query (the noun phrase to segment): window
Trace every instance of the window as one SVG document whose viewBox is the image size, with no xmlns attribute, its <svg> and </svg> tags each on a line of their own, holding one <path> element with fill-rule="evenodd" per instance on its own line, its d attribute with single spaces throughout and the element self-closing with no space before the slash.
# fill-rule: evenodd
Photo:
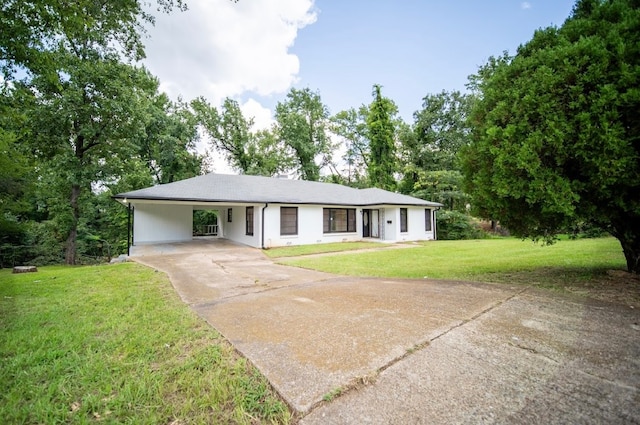
<svg viewBox="0 0 640 425">
<path fill-rule="evenodd" d="M 298 235 L 298 207 L 280 207 L 280 235 Z"/>
<path fill-rule="evenodd" d="M 431 231 L 432 229 L 432 211 L 429 209 L 425 209 L 425 231 Z"/>
<path fill-rule="evenodd" d="M 230 207 L 227 211 L 227 222 L 231 223 L 232 221 L 232 210 Z"/>
<path fill-rule="evenodd" d="M 254 232 L 254 207 L 246 207 L 246 235 L 248 235 L 253 236 Z"/>
<path fill-rule="evenodd" d="M 356 232 L 356 209 L 345 209 L 323 208 L 323 233 L 353 232 Z"/>
<path fill-rule="evenodd" d="M 407 208 L 400 208 L 400 232 L 408 232 L 408 221 Z"/>
</svg>

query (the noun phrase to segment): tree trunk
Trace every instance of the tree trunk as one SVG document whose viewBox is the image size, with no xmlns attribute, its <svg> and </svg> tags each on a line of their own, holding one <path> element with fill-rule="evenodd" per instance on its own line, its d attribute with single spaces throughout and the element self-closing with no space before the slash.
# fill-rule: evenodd
<svg viewBox="0 0 640 425">
<path fill-rule="evenodd" d="M 640 274 L 640 218 L 636 215 L 631 214 L 620 217 L 612 221 L 608 231 L 620 242 L 627 265 L 627 271 L 631 273 Z"/>
<path fill-rule="evenodd" d="M 640 274 L 640 236 L 634 236 L 630 237 L 624 238 L 619 238 L 627 264 L 627 270 L 631 273 Z"/>
<path fill-rule="evenodd" d="M 77 231 L 80 214 L 79 205 L 80 189 L 80 185 L 74 184 L 71 192 L 70 203 L 72 211 L 72 219 L 71 228 L 66 242 L 65 259 L 65 263 L 68 265 L 75 265 L 77 262 Z"/>
</svg>

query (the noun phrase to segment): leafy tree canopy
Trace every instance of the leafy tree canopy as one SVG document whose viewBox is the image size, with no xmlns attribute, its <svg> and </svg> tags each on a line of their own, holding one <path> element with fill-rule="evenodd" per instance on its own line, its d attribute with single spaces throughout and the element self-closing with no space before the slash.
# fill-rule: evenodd
<svg viewBox="0 0 640 425">
<path fill-rule="evenodd" d="M 334 173 L 332 173 L 331 182 L 344 184 L 349 186 L 362 187 L 366 186 L 366 177 L 368 165 L 369 151 L 368 131 L 366 122 L 369 111 L 368 106 L 362 105 L 359 109 L 352 108 L 338 113 L 331 118 L 331 131 L 342 140 L 345 148 L 345 152 L 342 158 L 345 168 L 342 172 L 335 164 L 332 167 Z"/>
<path fill-rule="evenodd" d="M 292 88 L 283 102 L 278 102 L 275 113 L 277 133 L 281 141 L 292 151 L 296 164 L 295 168 L 301 179 L 315 181 L 320 180 L 320 169 L 331 162 L 332 145 L 328 134 L 329 128 L 329 110 L 323 103 L 318 92 L 312 92 L 309 88 L 301 89 Z"/>
<path fill-rule="evenodd" d="M 394 102 L 390 99 L 381 95 L 381 85 L 375 84 L 372 93 L 374 99 L 369 107 L 369 111 L 366 117 L 367 129 L 367 133 L 369 141 L 369 152 L 368 175 L 370 184 L 376 187 L 388 190 L 394 190 L 396 186 L 396 182 L 394 174 L 397 168 L 396 157 L 396 140 L 398 124 L 398 109 Z"/>
<path fill-rule="evenodd" d="M 137 60 L 144 58 L 144 47 L 141 36 L 145 31 L 145 24 L 154 24 L 154 18 L 147 7 L 151 4 L 138 0 L 78 0 L 70 2 L 43 0 L 6 0 L 0 7 L 0 19 L 3 29 L 0 33 L 0 69 L 7 78 L 13 75 L 17 69 L 22 69 L 33 75 L 47 76 L 57 80 L 61 54 L 71 54 L 77 57 L 94 58 L 109 56 Z M 169 12 L 175 7 L 184 11 L 186 4 L 181 0 L 156 0 L 157 11 Z"/>
<path fill-rule="evenodd" d="M 630 271 L 640 273 L 640 114 L 640 8 L 636 0 L 582 0 L 577 3 L 571 15 L 561 28 L 552 27 L 536 31 L 531 41 L 520 47 L 514 57 L 506 55 L 491 59 L 470 82 L 479 97 L 471 115 L 473 143 L 463 151 L 463 166 L 467 187 L 474 197 L 474 207 L 481 216 L 499 220 L 518 236 L 550 240 L 573 222 L 582 221 L 602 228 L 620 240 Z"/>
<path fill-rule="evenodd" d="M 434 175 L 424 171 L 459 171 L 460 167 L 458 156 L 460 149 L 468 143 L 470 130 L 468 120 L 469 109 L 472 101 L 472 96 L 462 94 L 456 91 L 450 92 L 443 91 L 437 94 L 431 94 L 424 97 L 422 109 L 414 113 L 414 125 L 401 128 L 399 135 L 403 178 L 399 187 L 401 192 L 418 196 L 419 190 L 436 182 L 423 179 L 428 178 Z M 434 200 L 437 198 L 424 198 Z"/>
</svg>

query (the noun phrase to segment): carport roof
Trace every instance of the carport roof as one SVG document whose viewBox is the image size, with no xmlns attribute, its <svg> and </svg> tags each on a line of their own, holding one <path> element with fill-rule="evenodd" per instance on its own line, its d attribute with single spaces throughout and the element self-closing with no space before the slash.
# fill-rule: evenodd
<svg viewBox="0 0 640 425">
<path fill-rule="evenodd" d="M 358 189 L 336 184 L 256 176 L 217 174 L 211 173 L 188 179 L 115 195 L 114 199 L 198 202 L 308 204 L 365 206 L 374 205 L 402 205 L 440 207 L 442 204 L 376 188 Z"/>
</svg>

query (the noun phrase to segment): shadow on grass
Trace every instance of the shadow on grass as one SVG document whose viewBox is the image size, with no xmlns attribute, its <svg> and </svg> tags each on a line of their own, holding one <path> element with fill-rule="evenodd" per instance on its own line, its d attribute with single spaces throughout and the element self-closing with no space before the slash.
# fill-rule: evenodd
<svg viewBox="0 0 640 425">
<path fill-rule="evenodd" d="M 487 273 L 474 276 L 474 280 L 489 282 L 504 283 L 527 285 L 585 296 L 609 302 L 622 303 L 640 307 L 640 276 L 632 274 L 620 269 L 612 269 L 604 267 L 542 267 L 529 270 L 494 273 Z"/>
</svg>

